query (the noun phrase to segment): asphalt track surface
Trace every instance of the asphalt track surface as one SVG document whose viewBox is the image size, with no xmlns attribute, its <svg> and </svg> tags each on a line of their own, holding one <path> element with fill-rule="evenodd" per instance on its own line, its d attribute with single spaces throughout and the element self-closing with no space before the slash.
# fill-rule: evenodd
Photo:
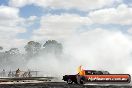
<svg viewBox="0 0 132 88">
<path fill-rule="evenodd" d="M 89 84 L 83 85 L 72 84 L 68 84 L 64 82 L 45 82 L 43 83 L 34 83 L 20 84 L 0 84 L 0 88 L 132 88 L 132 86 L 128 85 L 121 85 L 123 84 L 117 85 L 99 85 L 91 84 L 93 85 Z"/>
</svg>

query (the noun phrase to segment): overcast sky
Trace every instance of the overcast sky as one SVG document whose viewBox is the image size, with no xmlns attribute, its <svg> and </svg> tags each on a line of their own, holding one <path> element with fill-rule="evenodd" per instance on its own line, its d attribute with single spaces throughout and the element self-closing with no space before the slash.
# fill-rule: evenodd
<svg viewBox="0 0 132 88">
<path fill-rule="evenodd" d="M 41 41 L 43 41 L 49 39 L 54 39 L 62 41 L 63 40 L 70 38 L 74 35 L 80 35 L 86 33 L 90 30 L 100 29 L 101 30 L 106 30 L 119 31 L 123 33 L 123 34 L 127 34 L 131 36 L 132 32 L 132 0 L 0 0 L 0 46 L 7 47 L 5 48 L 18 47 L 23 47 L 26 42 L 30 40 Z"/>
</svg>

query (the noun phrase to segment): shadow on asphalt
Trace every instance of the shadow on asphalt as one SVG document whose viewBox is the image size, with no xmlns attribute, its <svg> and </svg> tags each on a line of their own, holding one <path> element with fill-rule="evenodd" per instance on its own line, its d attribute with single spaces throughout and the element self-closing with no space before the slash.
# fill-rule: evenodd
<svg viewBox="0 0 132 88">
<path fill-rule="evenodd" d="M 132 86 L 128 85 L 93 85 L 95 84 L 91 85 L 88 84 L 84 85 L 70 84 L 70 85 L 63 82 L 46 82 L 44 83 L 35 83 L 21 84 L 0 84 L 0 88 L 132 88 Z"/>
</svg>

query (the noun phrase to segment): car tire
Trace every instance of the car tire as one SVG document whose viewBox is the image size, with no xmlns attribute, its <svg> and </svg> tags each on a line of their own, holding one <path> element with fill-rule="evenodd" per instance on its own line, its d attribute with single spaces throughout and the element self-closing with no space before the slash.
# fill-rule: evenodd
<svg viewBox="0 0 132 88">
<path fill-rule="evenodd" d="M 80 84 L 85 84 L 86 82 L 84 78 L 80 78 Z"/>
</svg>

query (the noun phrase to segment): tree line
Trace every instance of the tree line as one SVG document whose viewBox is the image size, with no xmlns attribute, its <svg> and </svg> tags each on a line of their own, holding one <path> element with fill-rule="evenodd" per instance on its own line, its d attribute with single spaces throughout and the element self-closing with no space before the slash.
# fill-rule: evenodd
<svg viewBox="0 0 132 88">
<path fill-rule="evenodd" d="M 1 67 L 9 66 L 13 66 L 15 62 L 16 63 L 20 63 L 24 60 L 25 61 L 31 60 L 29 59 L 36 57 L 40 55 L 44 55 L 42 56 L 49 54 L 56 56 L 54 57 L 59 57 L 63 52 L 63 48 L 62 44 L 55 40 L 48 40 L 43 44 L 42 44 L 38 42 L 33 41 L 29 41 L 24 47 L 25 53 L 21 53 L 19 49 L 15 47 L 16 48 L 12 48 L 7 51 L 2 51 L 3 49 L 3 47 L 0 47 L 1 52 L 0 53 L 0 61 L 1 59 L 0 64 Z"/>
</svg>

